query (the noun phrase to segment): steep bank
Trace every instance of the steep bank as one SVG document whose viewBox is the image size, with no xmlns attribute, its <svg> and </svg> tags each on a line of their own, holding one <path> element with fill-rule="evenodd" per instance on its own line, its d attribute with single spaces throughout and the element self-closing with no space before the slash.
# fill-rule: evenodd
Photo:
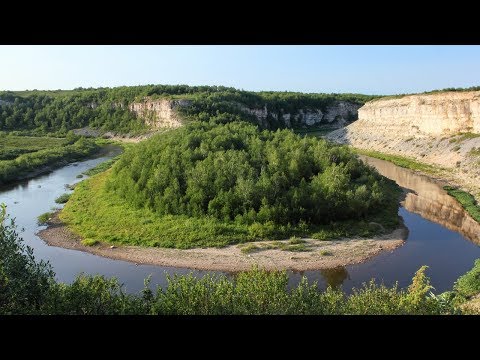
<svg viewBox="0 0 480 360">
<path fill-rule="evenodd" d="M 311 107 L 306 107 L 297 109 L 290 111 L 282 108 L 276 109 L 266 102 L 262 107 L 249 106 L 243 103 L 235 101 L 231 101 L 224 105 L 231 106 L 232 113 L 237 110 L 246 115 L 252 115 L 257 123 L 264 128 L 271 128 L 275 126 L 283 128 L 304 128 L 324 126 L 329 126 L 335 128 L 340 128 L 354 121 L 358 118 L 358 110 L 362 104 L 346 101 L 333 101 L 330 105 Z M 186 122 L 181 111 L 194 105 L 194 101 L 187 99 L 170 100 L 168 99 L 154 99 L 146 97 L 142 101 L 131 103 L 128 107 L 135 115 L 144 121 L 147 126 L 153 129 L 166 128 L 175 128 L 181 126 Z"/>
<path fill-rule="evenodd" d="M 330 133 L 327 138 L 338 143 L 349 144 L 357 148 L 412 158 L 420 162 L 443 168 L 439 175 L 448 181 L 464 188 L 475 196 L 478 201 L 480 197 L 480 184 L 478 180 L 480 176 L 480 91 L 469 92 L 446 92 L 424 95 L 411 95 L 400 98 L 390 98 L 371 101 L 358 110 L 359 117 L 358 121 L 343 128 Z"/>
</svg>

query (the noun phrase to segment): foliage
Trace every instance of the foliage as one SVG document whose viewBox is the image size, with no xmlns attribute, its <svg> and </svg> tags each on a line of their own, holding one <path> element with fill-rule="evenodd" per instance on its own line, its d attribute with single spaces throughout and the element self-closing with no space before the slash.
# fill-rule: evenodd
<svg viewBox="0 0 480 360">
<path fill-rule="evenodd" d="M 116 156 L 116 157 L 100 163 L 96 166 L 84 172 L 83 174 L 88 176 L 92 176 L 103 172 L 107 170 L 118 160 L 120 156 Z"/>
<path fill-rule="evenodd" d="M 480 290 L 480 260 L 476 261 L 474 268 L 455 283 L 453 291 L 436 296 L 430 293 L 431 286 L 425 273 L 426 267 L 419 268 L 407 290 L 379 285 L 373 280 L 354 290 L 350 296 L 337 289 L 329 288 L 320 292 L 316 283 L 309 284 L 305 276 L 296 286 L 290 286 L 287 271 L 267 271 L 257 268 L 239 273 L 233 277 L 208 274 L 197 279 L 193 274 L 167 276 L 167 286 L 153 291 L 147 287 L 149 280 L 145 281 L 145 288 L 139 295 L 127 294 L 115 278 L 107 279 L 102 276 L 87 276 L 82 274 L 71 284 L 58 283 L 53 279 L 55 275 L 48 263 L 35 261 L 31 247 L 25 246 L 15 229 L 14 221 L 9 222 L 3 205 L 0 218 L 0 314 L 61 314 L 80 315 L 129 314 L 210 315 L 245 314 L 306 314 L 323 315 L 330 314 L 448 314 L 461 312 L 449 299 L 471 296 Z"/>
<path fill-rule="evenodd" d="M 66 203 L 69 199 L 71 195 L 70 193 L 65 193 L 55 199 L 55 202 L 58 204 L 62 204 Z"/>
<path fill-rule="evenodd" d="M 37 221 L 38 225 L 46 225 L 52 216 L 53 214 L 50 212 L 46 212 L 44 213 L 43 213 L 37 217 Z"/>
<path fill-rule="evenodd" d="M 480 259 L 477 259 L 474 264 L 474 267 L 468 272 L 460 277 L 455 283 L 453 289 L 457 296 L 457 302 L 461 302 L 470 298 L 475 295 L 480 294 Z"/>
<path fill-rule="evenodd" d="M 223 246 L 240 242 L 314 234 L 336 237 L 352 235 L 368 236 L 378 233 L 379 229 L 369 225 L 370 220 L 380 222 L 389 230 L 398 224 L 398 187 L 361 162 L 345 147 L 329 145 L 325 140 L 301 138 L 290 131 L 260 132 L 255 126 L 244 123 L 232 123 L 224 125 L 196 123 L 147 140 L 126 151 L 110 170 L 79 185 L 60 216 L 80 236 L 101 241 L 140 245 L 185 248 L 204 246 Z"/>
<path fill-rule="evenodd" d="M 161 215 L 186 215 L 192 217 L 210 216 L 223 221 L 234 221 L 250 225 L 254 223 L 298 224 L 302 221 L 308 224 L 327 224 L 333 221 L 363 218 L 369 214 L 375 213 L 386 204 L 397 199 L 390 187 L 391 183 L 360 161 L 345 147 L 331 145 L 323 140 L 302 138 L 286 130 L 274 132 L 264 131 L 260 133 L 255 126 L 242 123 L 230 123 L 225 125 L 195 124 L 143 142 L 120 158 L 113 168 L 106 188 L 137 207 L 146 207 Z"/>
<path fill-rule="evenodd" d="M 450 196 L 454 197 L 462 206 L 469 214 L 470 216 L 478 222 L 480 222 L 480 207 L 473 196 L 467 192 L 450 186 L 444 186 L 444 188 Z"/>
<path fill-rule="evenodd" d="M 98 151 L 99 147 L 92 139 L 80 138 L 68 146 L 63 139 L 63 145 L 59 146 L 47 147 L 37 150 L 32 150 L 20 155 L 13 159 L 0 161 L 0 185 L 21 179 L 27 176 L 34 171 L 38 171 L 46 167 L 50 168 L 56 166 L 63 165 L 69 162 L 78 160 L 91 155 Z"/>
<path fill-rule="evenodd" d="M 14 220 L 9 218 L 6 212 L 6 206 L 0 203 L 0 314 L 13 314 L 18 313 L 29 314 L 38 312 L 48 297 L 50 289 L 53 284 L 54 274 L 49 264 L 42 261 L 39 262 L 35 260 L 32 248 L 25 245 L 17 233 Z"/>
<path fill-rule="evenodd" d="M 382 153 L 377 151 L 373 151 L 360 149 L 353 150 L 357 153 L 376 158 L 392 162 L 396 165 L 405 168 L 421 171 L 427 173 L 436 173 L 439 169 L 431 165 L 419 162 L 413 159 L 401 156 Z"/>
<path fill-rule="evenodd" d="M 189 120 L 209 121 L 213 117 L 219 122 L 238 120 L 255 121 L 253 115 L 246 113 L 242 107 L 268 108 L 270 113 L 267 126 L 274 129 L 284 125 L 275 120 L 273 115 L 280 116 L 285 113 L 298 113 L 300 109 L 319 109 L 324 110 L 335 101 L 346 101 L 361 104 L 375 97 L 361 94 L 308 94 L 289 92 L 249 92 L 221 86 L 152 85 L 144 86 L 126 86 L 113 88 L 83 89 L 60 91 L 36 91 L 0 92 L 0 98 L 4 103 L 0 107 L 0 130 L 23 130 L 37 135 L 52 132 L 65 135 L 70 129 L 88 127 L 117 131 L 124 133 L 142 131 L 146 129 L 145 123 L 129 110 L 128 105 L 136 101 L 141 101 L 145 98 L 189 99 L 193 104 L 183 110 L 183 115 Z"/>
</svg>

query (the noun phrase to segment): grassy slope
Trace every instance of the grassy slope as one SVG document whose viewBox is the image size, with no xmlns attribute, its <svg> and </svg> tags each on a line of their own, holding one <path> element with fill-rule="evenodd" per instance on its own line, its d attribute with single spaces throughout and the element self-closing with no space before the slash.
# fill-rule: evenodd
<svg viewBox="0 0 480 360">
<path fill-rule="evenodd" d="M 266 239 L 286 238 L 292 235 L 301 236 L 308 236 L 321 240 L 345 237 L 360 236 L 370 237 L 376 234 L 380 231 L 379 227 L 368 223 L 372 221 L 382 223 L 386 229 L 391 230 L 398 225 L 398 218 L 396 214 L 397 204 L 392 204 L 392 208 L 365 221 L 345 222 L 305 229 L 295 228 L 291 229 L 255 223 L 249 226 L 231 222 L 226 223 L 210 217 L 195 218 L 184 216 L 160 216 L 147 209 L 134 209 L 125 201 L 105 191 L 103 186 L 110 171 L 106 171 L 80 183 L 60 214 L 60 219 L 87 242 L 93 244 L 99 241 L 120 244 L 176 248 L 211 247 L 221 247 L 231 244 Z"/>
<path fill-rule="evenodd" d="M 480 207 L 477 203 L 472 195 L 466 192 L 456 188 L 449 186 L 445 186 L 444 188 L 448 193 L 450 195 L 456 199 L 470 215 L 474 219 L 478 222 L 480 222 Z"/>
<path fill-rule="evenodd" d="M 427 164 L 419 162 L 413 159 L 401 156 L 387 154 L 376 151 L 366 150 L 355 148 L 353 149 L 356 153 L 384 160 L 389 161 L 400 167 L 421 171 L 429 174 L 433 174 L 438 173 L 440 169 L 434 166 Z"/>
</svg>

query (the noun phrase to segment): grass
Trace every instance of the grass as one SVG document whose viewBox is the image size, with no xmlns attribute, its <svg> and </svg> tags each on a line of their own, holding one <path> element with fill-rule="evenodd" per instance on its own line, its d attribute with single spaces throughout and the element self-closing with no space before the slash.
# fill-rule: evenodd
<svg viewBox="0 0 480 360">
<path fill-rule="evenodd" d="M 54 200 L 58 204 L 62 204 L 66 203 L 69 199 L 71 195 L 72 194 L 66 193 L 63 194 Z"/>
<path fill-rule="evenodd" d="M 0 138 L 0 150 L 0 161 L 0 185 L 28 178 L 64 165 L 69 162 L 73 162 L 92 155 L 98 151 L 100 147 L 96 141 L 80 138 L 76 141 L 72 138 L 70 143 L 65 139 L 59 139 L 47 137 L 34 137 L 22 136 L 2 135 Z"/>
<path fill-rule="evenodd" d="M 457 151 L 461 149 L 461 146 L 458 145 L 454 147 L 453 148 L 452 150 L 454 151 Z"/>
<path fill-rule="evenodd" d="M 288 242 L 278 241 L 267 243 L 249 243 L 240 245 L 239 247 L 242 253 L 247 254 L 258 251 L 275 249 L 283 251 L 299 252 L 310 251 L 306 241 L 301 239 L 297 237 L 292 237 Z"/>
<path fill-rule="evenodd" d="M 33 153 L 42 150 L 65 145 L 66 143 L 66 138 L 44 137 L 21 136 L 9 135 L 4 135 L 0 136 L 0 160 L 12 160 L 24 154 Z"/>
<path fill-rule="evenodd" d="M 101 163 L 94 167 L 84 172 L 83 174 L 88 176 L 92 176 L 98 174 L 107 170 L 118 160 L 119 156 L 116 157 Z"/>
<path fill-rule="evenodd" d="M 377 227 L 372 226 L 366 221 L 355 222 L 349 221 L 305 229 L 294 228 L 287 225 L 277 226 L 268 223 L 264 224 L 255 223 L 251 226 L 234 222 L 223 222 L 217 219 L 209 217 L 201 217 L 197 218 L 180 215 L 173 215 L 161 216 L 145 208 L 135 208 L 131 206 L 124 200 L 106 191 L 104 185 L 110 171 L 106 171 L 79 183 L 71 197 L 60 214 L 60 219 L 66 223 L 73 231 L 85 239 L 91 239 L 114 244 L 123 244 L 143 246 L 188 249 L 198 247 L 221 247 L 233 244 L 238 244 L 260 240 L 288 238 L 293 235 L 297 236 L 310 236 L 319 232 L 327 238 L 333 238 L 355 236 L 372 236 L 378 234 L 381 230 Z M 397 204 L 392 204 L 392 209 L 388 209 L 388 214 L 394 214 L 395 218 L 380 214 L 375 216 L 384 217 L 368 220 L 379 222 L 386 228 L 392 229 L 398 225 L 398 218 L 396 214 Z M 302 240 L 293 237 L 288 244 L 277 247 L 287 251 L 304 251 L 304 244 Z"/>
<path fill-rule="evenodd" d="M 468 153 L 469 156 L 480 156 L 480 147 L 478 148 L 473 147 Z"/>
<path fill-rule="evenodd" d="M 461 133 L 454 135 L 453 136 L 450 140 L 449 138 L 449 143 L 460 143 L 466 140 L 474 139 L 475 138 L 480 137 L 480 134 L 468 132 L 464 132 L 466 133 Z"/>
<path fill-rule="evenodd" d="M 437 173 L 440 169 L 434 166 L 427 164 L 419 162 L 413 159 L 401 156 L 387 154 L 376 151 L 365 150 L 359 149 L 354 149 L 354 151 L 360 154 L 380 159 L 392 162 L 396 165 L 405 168 L 421 171 L 427 173 Z"/>
<path fill-rule="evenodd" d="M 323 251 L 320 251 L 320 255 L 325 256 L 333 256 L 333 253 L 329 251 L 325 250 L 321 250 Z"/>
<path fill-rule="evenodd" d="M 470 216 L 478 222 L 480 222 L 480 207 L 473 196 L 467 192 L 450 186 L 445 186 L 444 188 L 450 196 L 454 197 L 462 206 L 469 214 Z"/>
<path fill-rule="evenodd" d="M 98 240 L 92 239 L 85 239 L 81 241 L 83 245 L 88 246 L 94 246 L 100 243 Z"/>
<path fill-rule="evenodd" d="M 51 212 L 45 212 L 37 217 L 37 221 L 38 225 L 46 225 L 51 217 L 52 217 L 53 213 Z"/>
<path fill-rule="evenodd" d="M 250 243 L 242 247 L 241 246 L 241 251 L 243 254 L 247 254 L 260 250 L 260 248 L 254 244 Z"/>
<path fill-rule="evenodd" d="M 324 126 L 308 128 L 294 128 L 293 131 L 297 134 L 301 135 L 317 137 L 321 137 L 333 131 L 339 129 L 336 127 L 334 127 L 326 125 Z"/>
</svg>

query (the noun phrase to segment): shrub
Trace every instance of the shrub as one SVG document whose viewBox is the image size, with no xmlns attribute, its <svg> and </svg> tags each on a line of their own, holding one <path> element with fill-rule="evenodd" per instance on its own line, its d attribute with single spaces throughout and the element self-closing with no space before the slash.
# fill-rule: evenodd
<svg viewBox="0 0 480 360">
<path fill-rule="evenodd" d="M 67 202 L 69 199 L 71 195 L 72 194 L 66 193 L 63 194 L 55 199 L 55 202 L 59 204 L 63 204 Z"/>
</svg>

